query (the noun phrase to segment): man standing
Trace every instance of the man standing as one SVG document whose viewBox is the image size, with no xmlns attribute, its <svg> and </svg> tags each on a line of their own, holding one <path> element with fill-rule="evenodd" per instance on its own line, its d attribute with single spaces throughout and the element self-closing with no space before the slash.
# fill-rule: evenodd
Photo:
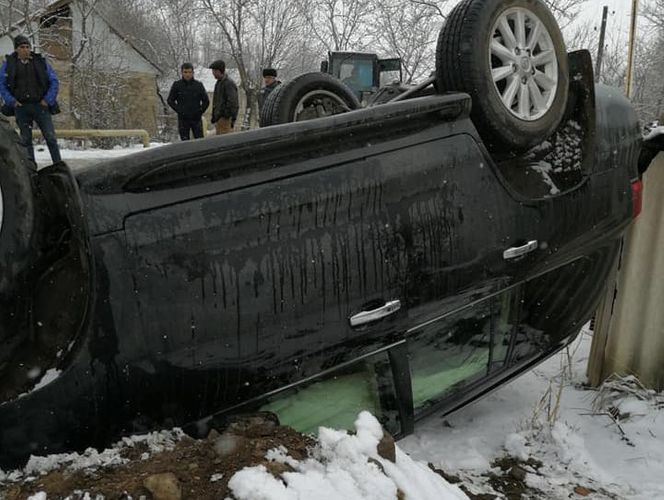
<svg viewBox="0 0 664 500">
<path fill-rule="evenodd" d="M 209 105 L 209 99 L 204 87 L 200 81 L 194 79 L 194 69 L 191 63 L 186 62 L 181 65 L 181 79 L 174 82 L 171 88 L 167 101 L 168 105 L 178 114 L 178 128 L 180 137 L 182 141 L 189 140 L 191 132 L 195 138 L 203 138 L 203 131 L 201 118 Z"/>
<path fill-rule="evenodd" d="M 34 152 L 32 138 L 33 121 L 39 126 L 48 147 L 53 163 L 61 162 L 61 159 L 51 115 L 60 112 L 56 101 L 59 85 L 58 79 L 51 65 L 39 54 L 32 52 L 30 41 L 24 35 L 18 35 L 14 40 L 15 51 L 7 56 L 0 69 L 0 93 L 5 103 L 2 109 L 3 114 L 8 116 L 15 115 L 20 132 L 22 146 L 26 148 L 29 157 L 34 163 Z"/>
<path fill-rule="evenodd" d="M 269 95 L 281 82 L 277 78 L 277 73 L 276 69 L 270 68 L 265 68 L 263 71 L 263 76 L 264 86 L 261 88 L 259 96 L 259 112 L 261 111 L 266 100 Z"/>
<path fill-rule="evenodd" d="M 225 72 L 225 62 L 222 60 L 216 60 L 209 66 L 216 80 L 213 98 L 212 115 L 211 121 L 215 126 L 217 135 L 225 134 L 232 132 L 238 113 L 239 107 L 237 86 L 233 81 Z"/>
</svg>

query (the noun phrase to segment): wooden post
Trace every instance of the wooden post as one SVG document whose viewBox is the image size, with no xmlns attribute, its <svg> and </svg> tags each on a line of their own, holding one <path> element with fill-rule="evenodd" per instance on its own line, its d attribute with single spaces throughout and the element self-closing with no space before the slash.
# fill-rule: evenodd
<svg viewBox="0 0 664 500">
<path fill-rule="evenodd" d="M 603 55 L 606 28 L 608 12 L 608 6 L 605 5 L 603 8 L 602 18 L 597 58 L 595 72 L 595 81 L 599 82 L 601 71 L 601 67 Z"/>
<path fill-rule="evenodd" d="M 638 4 L 638 0 L 632 0 L 632 8 L 630 26 L 628 48 L 628 59 L 626 77 L 625 95 L 629 99 L 631 95 L 631 91 L 633 76 L 633 64 L 634 52 L 635 38 Z"/>
</svg>

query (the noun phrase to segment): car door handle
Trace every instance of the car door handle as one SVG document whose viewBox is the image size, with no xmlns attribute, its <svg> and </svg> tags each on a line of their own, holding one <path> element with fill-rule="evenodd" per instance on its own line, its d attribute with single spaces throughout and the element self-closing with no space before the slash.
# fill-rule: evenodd
<svg viewBox="0 0 664 500">
<path fill-rule="evenodd" d="M 507 249 L 503 252 L 503 259 L 510 259 L 518 257 L 524 255 L 537 249 L 538 247 L 538 240 L 529 240 L 525 245 L 516 247 L 511 247 Z"/>
<path fill-rule="evenodd" d="M 401 308 L 401 304 L 400 300 L 392 300 L 387 302 L 383 305 L 375 309 L 367 311 L 363 311 L 350 317 L 350 325 L 354 327 L 372 322 L 390 315 L 396 312 Z"/>
</svg>

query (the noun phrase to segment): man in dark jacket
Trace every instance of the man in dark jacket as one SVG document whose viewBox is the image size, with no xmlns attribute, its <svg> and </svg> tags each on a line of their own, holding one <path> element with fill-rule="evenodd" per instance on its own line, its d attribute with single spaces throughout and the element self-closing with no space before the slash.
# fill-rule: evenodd
<svg viewBox="0 0 664 500">
<path fill-rule="evenodd" d="M 259 96 L 259 111 L 262 110 L 264 104 L 269 94 L 282 82 L 277 79 L 277 73 L 276 69 L 270 68 L 264 68 L 263 73 L 264 86 L 261 88 Z"/>
<path fill-rule="evenodd" d="M 233 81 L 225 72 L 225 62 L 222 60 L 216 60 L 210 66 L 214 76 L 217 81 L 214 90 L 212 110 L 212 123 L 215 124 L 217 136 L 226 133 L 232 132 L 238 113 L 239 107 L 237 86 Z"/>
<path fill-rule="evenodd" d="M 15 51 L 7 56 L 0 69 L 0 95 L 4 101 L 2 109 L 3 114 L 10 116 L 15 115 L 21 138 L 21 144 L 26 148 L 29 158 L 34 162 L 34 152 L 32 138 L 33 121 L 38 125 L 47 144 L 53 163 L 61 161 L 60 153 L 51 116 L 59 111 L 56 100 L 59 84 L 57 77 L 53 69 L 40 54 L 32 52 L 30 41 L 24 35 L 18 35 L 14 40 Z"/>
<path fill-rule="evenodd" d="M 183 63 L 181 67 L 181 79 L 174 82 L 171 88 L 167 101 L 169 105 L 178 115 L 178 130 L 182 141 L 189 140 L 191 132 L 195 138 L 203 138 L 203 131 L 201 118 L 209 105 L 209 99 L 204 87 L 200 81 L 194 79 L 194 71 L 192 63 Z"/>
</svg>

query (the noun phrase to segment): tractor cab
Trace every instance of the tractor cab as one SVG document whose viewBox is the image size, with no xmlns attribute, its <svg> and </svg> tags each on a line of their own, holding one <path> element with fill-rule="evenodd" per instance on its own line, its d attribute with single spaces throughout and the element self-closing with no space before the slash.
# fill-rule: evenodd
<svg viewBox="0 0 664 500">
<path fill-rule="evenodd" d="M 402 80 L 401 60 L 399 58 L 379 59 L 376 54 L 370 53 L 346 52 L 328 52 L 328 60 L 321 62 L 321 72 L 330 74 L 338 79 L 351 89 L 361 103 L 365 104 L 372 95 L 376 93 L 379 88 Z"/>
</svg>

